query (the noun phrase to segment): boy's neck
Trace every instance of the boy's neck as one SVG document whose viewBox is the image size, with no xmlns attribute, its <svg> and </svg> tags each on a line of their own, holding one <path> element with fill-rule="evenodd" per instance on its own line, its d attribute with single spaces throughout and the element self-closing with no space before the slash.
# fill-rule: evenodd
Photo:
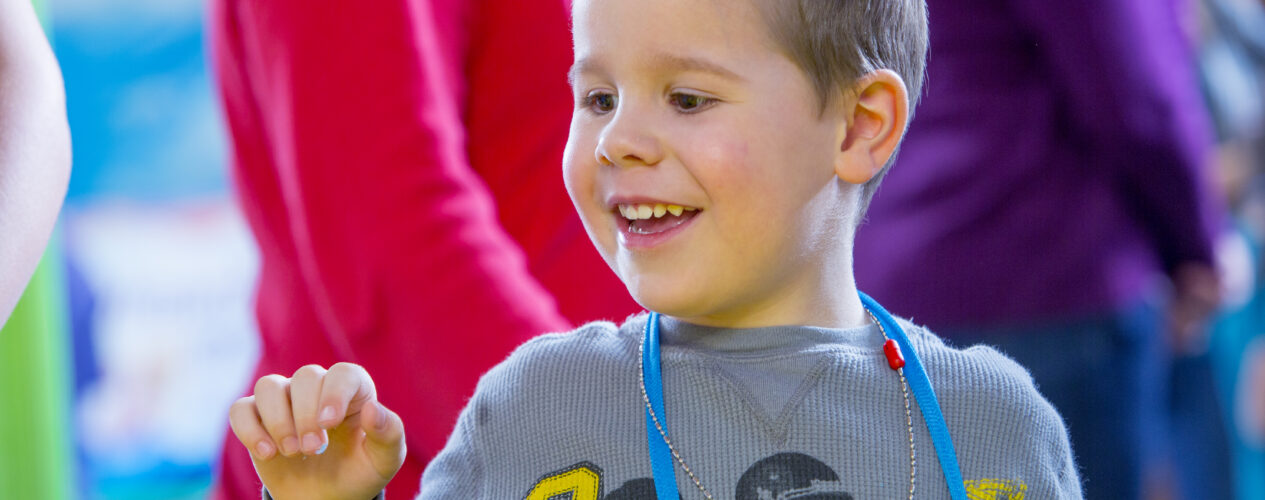
<svg viewBox="0 0 1265 500">
<path fill-rule="evenodd" d="M 841 329 L 868 325 L 871 321 L 862 304 L 852 274 L 850 264 L 844 271 L 813 273 L 816 277 L 811 283 L 772 295 L 771 299 L 731 313 L 675 318 L 689 323 L 705 326 L 740 329 L 790 325 L 797 325 Z"/>
</svg>

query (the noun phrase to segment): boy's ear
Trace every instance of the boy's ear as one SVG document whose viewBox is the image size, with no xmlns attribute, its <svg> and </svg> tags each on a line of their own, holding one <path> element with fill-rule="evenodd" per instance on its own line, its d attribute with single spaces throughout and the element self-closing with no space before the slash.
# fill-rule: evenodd
<svg viewBox="0 0 1265 500">
<path fill-rule="evenodd" d="M 894 153 L 901 140 L 908 121 L 909 105 L 908 92 L 902 78 L 891 70 L 884 69 L 867 74 L 859 80 L 854 88 L 854 97 L 845 100 L 845 113 L 846 124 L 841 131 L 840 150 L 835 163 L 835 171 L 840 179 L 853 184 L 864 184 L 878 174 Z"/>
</svg>

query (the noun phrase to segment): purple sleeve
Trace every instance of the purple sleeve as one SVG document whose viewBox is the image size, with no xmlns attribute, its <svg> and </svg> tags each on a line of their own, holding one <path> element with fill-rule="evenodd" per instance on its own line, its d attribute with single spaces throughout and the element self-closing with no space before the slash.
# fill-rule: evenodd
<svg viewBox="0 0 1265 500">
<path fill-rule="evenodd" d="M 1213 241 L 1224 221 L 1220 198 L 1214 195 L 1206 166 L 1212 138 L 1210 122 L 1198 89 L 1191 45 L 1183 30 L 1178 0 L 1014 0 L 1012 4 L 1022 21 L 1035 33 L 1038 51 L 1050 62 L 1052 85 L 1063 90 L 1069 129 L 1090 153 L 1085 175 L 1109 175 L 1159 249 L 1165 269 L 1170 272 L 1181 263 L 1192 261 L 1211 263 Z"/>
</svg>

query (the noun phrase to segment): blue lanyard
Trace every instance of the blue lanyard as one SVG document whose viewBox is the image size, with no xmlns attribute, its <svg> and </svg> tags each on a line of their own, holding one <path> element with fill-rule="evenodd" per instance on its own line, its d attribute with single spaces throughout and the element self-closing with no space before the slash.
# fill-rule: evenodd
<svg viewBox="0 0 1265 500">
<path fill-rule="evenodd" d="M 860 297 L 863 304 L 874 316 L 891 338 L 896 340 L 906 360 L 905 375 L 923 416 L 948 485 L 950 496 L 953 500 L 967 500 L 964 484 L 950 436 L 934 391 L 919 359 L 903 330 L 890 314 L 869 296 L 861 292 Z M 663 396 L 663 385 L 660 362 L 659 329 L 659 314 L 652 312 L 649 317 L 645 332 L 642 365 L 646 394 L 663 430 L 664 435 L 668 435 L 667 420 Z M 680 500 L 675 474 L 675 468 L 672 453 L 660 434 L 648 408 L 645 417 L 649 455 L 658 500 Z"/>
</svg>

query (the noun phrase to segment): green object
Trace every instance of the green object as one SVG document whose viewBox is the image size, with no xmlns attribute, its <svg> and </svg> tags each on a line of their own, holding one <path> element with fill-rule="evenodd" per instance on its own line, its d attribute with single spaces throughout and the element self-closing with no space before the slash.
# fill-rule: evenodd
<svg viewBox="0 0 1265 500">
<path fill-rule="evenodd" d="M 32 0 L 32 3 L 39 18 L 45 30 L 45 33 L 48 34 L 50 26 L 50 17 L 47 11 L 47 2 L 44 0 Z M 50 40 L 51 36 L 49 36 Z"/>
<path fill-rule="evenodd" d="M 73 429 L 70 414 L 72 399 L 66 307 L 59 245 L 54 239 L 10 318 L 0 331 L 0 498 L 9 499 L 37 498 L 55 500 L 70 500 L 76 475 L 71 439 Z"/>
</svg>

